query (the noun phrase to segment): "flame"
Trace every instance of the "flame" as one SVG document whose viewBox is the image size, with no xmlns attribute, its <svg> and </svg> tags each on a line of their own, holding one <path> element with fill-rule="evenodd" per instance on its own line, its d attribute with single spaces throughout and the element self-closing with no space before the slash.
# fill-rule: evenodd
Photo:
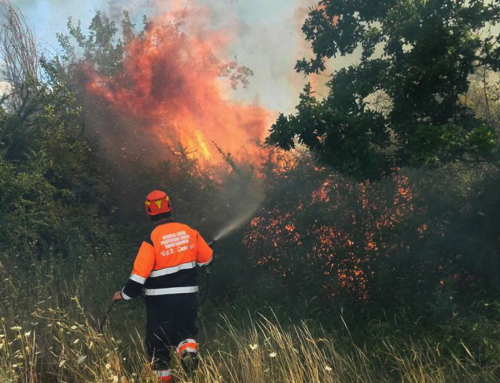
<svg viewBox="0 0 500 383">
<path fill-rule="evenodd" d="M 350 225 L 343 227 L 342 220 L 334 219 L 335 226 L 330 226 L 322 220 L 307 218 L 300 212 L 290 212 L 290 201 L 278 199 L 260 211 L 247 228 L 243 243 L 256 265 L 270 269 L 280 275 L 287 271 L 293 261 L 290 254 L 297 250 L 302 258 L 307 258 L 307 264 L 335 282 L 322 284 L 322 294 L 330 299 L 334 299 L 339 293 L 339 286 L 355 299 L 366 300 L 371 296 L 371 284 L 376 273 L 372 268 L 371 264 L 374 259 L 409 250 L 409 244 L 403 236 L 400 242 L 394 241 L 394 236 L 399 235 L 397 226 L 416 218 L 423 219 L 425 212 L 416 210 L 416 200 L 418 196 L 408 176 L 397 170 L 393 177 L 393 188 L 383 188 L 375 187 L 367 182 L 360 184 L 344 184 L 345 180 L 337 175 L 322 171 L 311 162 L 302 166 L 308 166 L 305 173 L 319 172 L 317 179 L 324 179 L 309 196 L 296 194 L 303 201 L 295 201 L 298 210 L 316 209 L 321 208 L 324 215 L 339 208 L 350 209 L 353 203 L 359 208 L 358 214 L 363 218 L 358 222 L 357 213 L 349 217 L 349 210 L 344 213 Z M 418 238 L 425 238 L 430 224 L 426 222 L 416 227 L 411 226 L 418 234 Z M 295 170 L 291 167 L 272 174 L 277 178 L 288 179 L 288 173 Z M 357 225 L 357 229 L 353 229 L 352 225 Z M 386 232 L 392 233 L 389 237 Z"/>
<path fill-rule="evenodd" d="M 209 27 L 209 9 L 190 2 L 175 1 L 171 5 L 171 9 L 148 24 L 143 34 L 129 41 L 125 48 L 125 56 L 122 69 L 112 76 L 101 75 L 93 68 L 87 68 L 87 91 L 105 100 L 118 114 L 141 121 L 140 133 L 160 145 L 173 147 L 180 143 L 187 157 L 211 164 L 222 164 L 224 160 L 214 143 L 234 158 L 259 165 L 263 160 L 264 156 L 259 144 L 265 137 L 274 115 L 268 110 L 256 104 L 250 105 L 230 100 L 230 87 L 239 81 L 245 83 L 249 71 L 224 57 L 229 50 L 232 37 L 226 30 L 214 30 Z"/>
<path fill-rule="evenodd" d="M 153 20 L 142 35 L 128 42 L 122 69 L 113 76 L 104 76 L 93 68 L 87 68 L 87 90 L 107 102 L 117 113 L 141 123 L 139 130 L 142 135 L 173 152 L 180 151 L 189 159 L 212 165 L 224 165 L 226 160 L 235 158 L 241 163 L 261 165 L 267 160 L 269 177 L 288 179 L 294 176 L 293 171 L 305 157 L 301 153 L 276 150 L 263 151 L 259 144 L 265 137 L 275 114 L 258 105 L 250 105 L 231 100 L 231 80 L 244 80 L 246 71 L 226 57 L 233 37 L 228 31 L 210 28 L 208 8 L 198 6 L 194 3 L 174 1 L 170 11 Z M 371 216 L 371 224 L 363 228 L 365 237 L 354 240 L 346 230 L 326 226 L 315 221 L 306 229 L 297 219 L 297 215 L 286 206 L 267 210 L 263 208 L 258 216 L 253 218 L 243 240 L 245 246 L 255 257 L 255 264 L 268 267 L 278 274 L 285 276 L 293 273 L 279 258 L 286 256 L 276 249 L 308 247 L 304 252 L 308 261 L 315 265 L 322 264 L 321 270 L 325 276 L 335 276 L 340 285 L 362 299 L 368 299 L 368 282 L 373 273 L 368 266 L 371 254 L 376 255 L 386 250 L 389 245 L 375 235 L 377 231 L 389 229 L 414 212 L 413 193 L 407 177 L 398 177 L 397 182 L 398 187 L 390 206 L 379 207 L 367 199 L 367 187 L 358 187 L 364 215 Z M 310 196 L 296 202 L 296 210 L 300 212 L 316 204 L 335 205 L 334 193 L 341 183 L 336 177 L 328 176 Z M 327 90 L 325 77 L 311 76 L 315 91 Z M 335 296 L 336 284 L 325 284 L 324 289 L 330 296 Z M 308 172 L 320 172 L 324 170 L 311 162 Z M 304 9 L 297 11 L 297 19 L 303 20 L 305 14 Z M 366 258 L 359 258 L 359 248 L 367 253 Z M 418 229 L 423 236 L 427 230 L 426 224 Z M 355 215 L 351 222 L 357 224 Z M 232 153 L 225 159 L 225 153 Z"/>
</svg>

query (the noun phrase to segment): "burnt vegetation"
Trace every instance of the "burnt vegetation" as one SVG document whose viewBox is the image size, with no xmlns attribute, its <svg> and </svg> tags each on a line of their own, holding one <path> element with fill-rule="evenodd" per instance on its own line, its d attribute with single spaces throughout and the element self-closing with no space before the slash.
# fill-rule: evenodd
<svg viewBox="0 0 500 383">
<path fill-rule="evenodd" d="M 58 36 L 62 49 L 60 56 L 42 57 L 20 11 L 4 1 L 0 48 L 4 86 L 0 115 L 0 289 L 10 293 L 0 299 L 0 316 L 4 330 L 20 322 L 38 321 L 31 308 L 21 309 L 16 302 L 46 299 L 42 294 L 60 295 L 56 306 L 67 309 L 77 295 L 79 307 L 97 318 L 102 314 L 107 299 L 125 280 L 139 244 L 149 226 L 140 203 L 151 189 L 167 189 L 173 203 L 175 217 L 199 229 L 207 237 L 212 236 L 243 213 L 246 221 L 218 243 L 210 302 L 202 310 L 208 327 L 222 314 L 243 318 L 250 313 L 267 313 L 271 310 L 287 324 L 312 319 L 336 339 L 349 339 L 370 355 L 382 373 L 369 379 L 405 379 L 385 357 L 384 340 L 392 336 L 395 344 L 437 345 L 439 357 L 464 364 L 454 378 L 473 377 L 478 381 L 498 380 L 500 291 L 500 164 L 499 160 L 500 92 L 498 77 L 500 66 L 500 35 L 493 33 L 500 14 L 498 2 L 467 1 L 411 1 L 365 1 L 351 2 L 324 0 L 311 12 L 303 30 L 314 51 L 314 59 L 298 61 L 296 69 L 306 74 L 323 71 L 326 58 L 353 53 L 360 46 L 362 53 L 359 63 L 333 73 L 328 97 L 319 98 L 310 85 L 305 88 L 295 115 L 281 115 L 272 127 L 265 146 L 257 136 L 244 150 L 232 153 L 217 141 L 208 141 L 208 149 L 197 140 L 187 141 L 176 133 L 158 139 L 149 119 L 116 107 L 116 87 L 135 91 L 135 79 L 126 77 L 131 45 L 138 49 L 155 23 L 147 20 L 138 28 L 126 12 L 120 25 L 97 12 L 85 36 L 79 23 L 68 22 L 68 34 Z M 221 62 L 211 56 L 209 69 L 234 86 L 251 82 L 251 70 L 234 62 Z M 57 380 L 63 368 L 42 353 L 40 368 L 29 372 L 35 381 Z M 134 314 L 118 308 L 120 334 L 139 327 L 141 302 L 136 302 Z M 185 37 L 175 24 L 166 27 L 178 44 Z M 35 292 L 27 288 L 31 280 L 46 286 Z M 88 84 L 106 87 L 94 93 Z M 211 164 L 209 155 L 215 155 L 220 165 Z M 374 102 L 381 93 L 385 102 Z M 7 360 L 0 347 L 0 361 Z"/>
</svg>

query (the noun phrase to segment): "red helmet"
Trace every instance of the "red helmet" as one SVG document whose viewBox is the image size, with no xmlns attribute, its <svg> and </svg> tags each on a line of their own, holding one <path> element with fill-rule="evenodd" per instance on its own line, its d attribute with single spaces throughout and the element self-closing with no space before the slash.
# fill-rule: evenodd
<svg viewBox="0 0 500 383">
<path fill-rule="evenodd" d="M 154 216 L 162 214 L 171 213 L 171 205 L 170 200 L 166 193 L 162 191 L 155 190 L 148 195 L 145 202 L 145 207 L 146 211 L 149 216 Z"/>
</svg>

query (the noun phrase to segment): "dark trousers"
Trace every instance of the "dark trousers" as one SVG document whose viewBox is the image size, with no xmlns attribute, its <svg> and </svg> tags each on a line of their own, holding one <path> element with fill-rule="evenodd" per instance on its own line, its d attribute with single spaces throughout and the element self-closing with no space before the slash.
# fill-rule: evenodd
<svg viewBox="0 0 500 383">
<path fill-rule="evenodd" d="M 154 366 L 155 370 L 164 369 L 168 369 L 173 348 L 185 339 L 194 339 L 198 331 L 195 324 L 197 313 L 198 300 L 196 293 L 155 296 L 146 297 L 147 322 L 146 329 L 146 346 L 150 357 L 154 362 Z"/>
</svg>

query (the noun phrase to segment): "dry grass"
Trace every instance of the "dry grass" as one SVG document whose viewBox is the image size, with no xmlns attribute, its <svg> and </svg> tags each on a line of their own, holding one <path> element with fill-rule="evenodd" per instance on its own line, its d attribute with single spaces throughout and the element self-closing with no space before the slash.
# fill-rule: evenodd
<svg viewBox="0 0 500 383">
<path fill-rule="evenodd" d="M 384 342 L 385 350 L 377 355 L 370 355 L 353 343 L 348 346 L 329 337 L 321 331 L 314 333 L 305 323 L 285 329 L 281 328 L 277 322 L 262 318 L 243 329 L 238 329 L 232 321 L 222 317 L 215 329 L 211 329 L 212 338 L 204 345 L 201 367 L 197 375 L 189 378 L 176 368 L 177 382 L 373 382 L 390 381 L 413 382 L 490 382 L 499 381 L 496 368 L 479 368 L 472 356 L 463 360 L 442 360 L 438 349 L 430 345 L 424 348 L 408 343 L 406 347 L 396 346 L 389 341 Z M 118 340 L 107 329 L 103 335 L 97 332 L 92 319 L 76 320 L 63 311 L 50 309 L 35 309 L 34 318 L 26 325 L 6 325 L 6 319 L 2 318 L 0 341 L 0 382 L 142 382 L 155 381 L 147 358 L 140 335 L 136 330 Z M 81 310 L 78 300 L 74 298 L 74 305 Z M 80 318 L 85 316 L 82 311 Z"/>
<path fill-rule="evenodd" d="M 197 375 L 190 378 L 175 368 L 177 382 L 340 382 L 493 382 L 500 381 L 500 363 L 482 363 L 476 360 L 473 353 L 464 344 L 461 357 L 444 357 L 442 345 L 423 341 L 413 342 L 409 335 L 402 334 L 379 338 L 377 343 L 361 347 L 350 339 L 348 329 L 343 329 L 343 336 L 327 333 L 314 323 L 303 323 L 282 327 L 280 318 L 250 317 L 244 322 L 221 316 L 215 320 L 199 320 L 202 330 L 199 337 L 202 346 L 201 365 Z M 85 278 L 74 277 L 71 283 L 58 282 L 56 269 L 49 269 L 39 264 L 28 278 L 15 277 L 0 264 L 0 289 L 4 298 L 0 303 L 0 382 L 154 382 L 155 378 L 145 352 L 142 337 L 143 328 L 142 307 L 126 302 L 116 306 L 103 335 L 98 332 L 98 319 L 105 309 L 92 306 L 93 299 L 88 299 L 87 287 L 83 286 Z"/>
</svg>

